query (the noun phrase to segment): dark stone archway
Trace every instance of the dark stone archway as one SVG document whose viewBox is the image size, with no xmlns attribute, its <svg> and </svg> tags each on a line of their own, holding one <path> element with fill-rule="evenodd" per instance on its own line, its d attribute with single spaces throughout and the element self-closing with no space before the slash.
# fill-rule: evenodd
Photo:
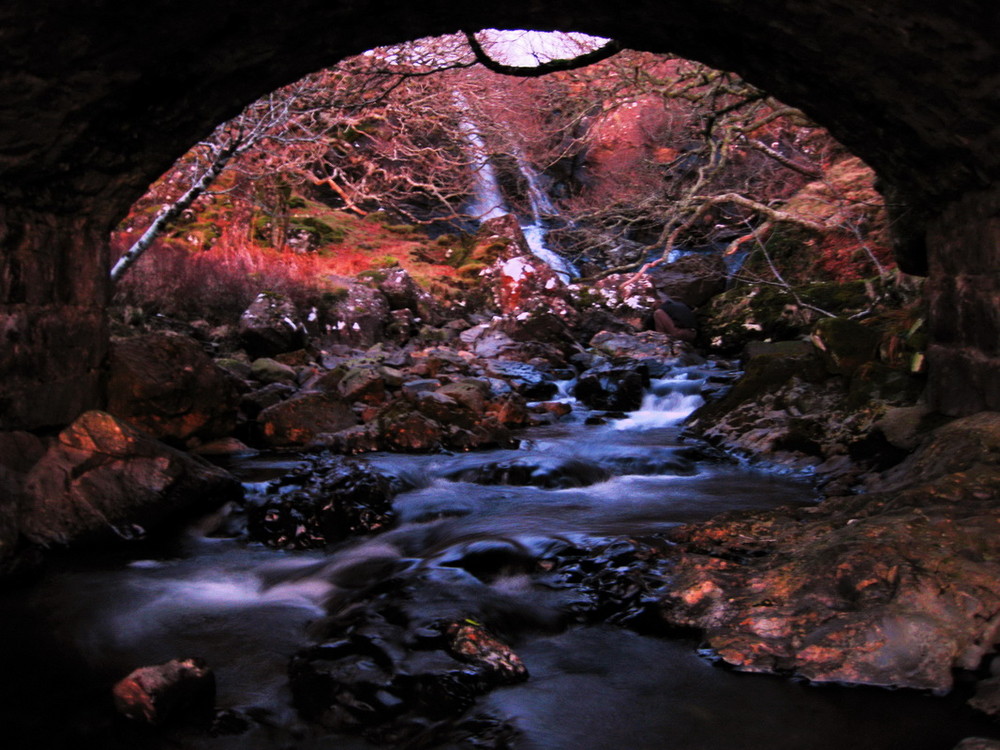
<svg viewBox="0 0 1000 750">
<path fill-rule="evenodd" d="M 0 430 L 60 425 L 101 400 L 100 369 L 104 354 L 107 253 L 102 238 L 144 188 L 196 139 L 256 96 L 318 68 L 375 45 L 457 30 L 460 26 L 581 30 L 617 38 L 630 47 L 679 53 L 738 73 L 808 112 L 880 172 L 896 219 L 900 259 L 908 270 L 930 273 L 933 345 L 930 351 L 931 396 L 938 408 L 952 414 L 1000 408 L 1000 189 L 1000 55 L 996 40 L 1000 9 L 991 0 L 954 0 L 934 10 L 918 9 L 905 0 L 860 4 L 844 0 L 701 0 L 637 0 L 625 5 L 607 0 L 559 0 L 486 6 L 447 0 L 356 2 L 318 0 L 248 3 L 225 0 L 76 3 L 9 0 L 0 11 L 0 308 Z"/>
</svg>

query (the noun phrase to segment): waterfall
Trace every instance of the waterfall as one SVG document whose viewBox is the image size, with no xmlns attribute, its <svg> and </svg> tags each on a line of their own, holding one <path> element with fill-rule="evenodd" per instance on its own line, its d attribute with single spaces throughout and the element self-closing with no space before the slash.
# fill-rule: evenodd
<svg viewBox="0 0 1000 750">
<path fill-rule="evenodd" d="M 468 207 L 469 213 L 478 218 L 480 222 L 505 215 L 509 212 L 501 192 L 495 169 L 490 159 L 483 140 L 474 122 L 468 117 L 463 116 L 458 123 L 470 153 L 473 175 L 473 200 Z M 463 112 L 468 111 L 464 98 L 460 93 L 455 93 L 456 101 Z"/>
<path fill-rule="evenodd" d="M 472 117 L 465 97 L 459 92 L 454 92 L 455 103 L 463 114 L 459 121 L 459 126 L 466 143 L 473 172 L 473 199 L 467 207 L 468 213 L 477 218 L 480 222 L 511 213 L 500 189 L 498 178 L 484 141 Z M 531 166 L 518 149 L 514 151 L 515 161 L 528 187 L 528 198 L 531 214 L 530 218 L 518 217 L 519 223 L 531 252 L 550 267 L 565 283 L 578 274 L 577 269 L 569 262 L 547 247 L 545 240 L 547 232 L 545 217 L 556 215 L 557 210 L 542 187 L 538 173 Z"/>
<path fill-rule="evenodd" d="M 528 196 L 531 213 L 531 223 L 521 222 L 521 227 L 529 246 L 534 254 L 548 264 L 564 283 L 568 283 L 575 276 L 579 275 L 578 270 L 568 261 L 547 247 L 545 240 L 547 229 L 545 225 L 545 217 L 557 215 L 558 212 L 541 185 L 539 175 L 524 157 L 520 150 L 515 150 L 514 155 L 516 163 L 528 186 Z"/>
</svg>

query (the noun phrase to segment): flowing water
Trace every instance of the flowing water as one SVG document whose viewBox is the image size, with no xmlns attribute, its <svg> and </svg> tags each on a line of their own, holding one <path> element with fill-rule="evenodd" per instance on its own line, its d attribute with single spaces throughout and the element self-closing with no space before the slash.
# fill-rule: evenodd
<svg viewBox="0 0 1000 750">
<path fill-rule="evenodd" d="M 205 535 L 207 523 L 135 555 L 53 561 L 42 576 L 0 593 L 0 748 L 369 748 L 359 737 L 330 736 L 302 721 L 292 707 L 287 674 L 288 659 L 311 640 L 309 626 L 336 609 L 343 593 L 394 576 L 433 573 L 448 595 L 412 605 L 450 614 L 500 613 L 521 623 L 515 647 L 531 674 L 527 682 L 497 689 L 479 699 L 478 707 L 514 728 L 512 746 L 526 750 L 587 750 L 665 748 L 680 750 L 842 750 L 946 750 L 970 734 L 997 736 L 996 726 L 972 718 L 956 701 L 911 692 L 807 685 L 786 679 L 738 674 L 716 664 L 690 639 L 647 635 L 603 623 L 575 624 L 564 616 L 573 606 L 573 589 L 548 585 L 524 572 L 553 545 L 612 543 L 615 538 L 652 536 L 678 523 L 707 518 L 724 510 L 814 501 L 806 480 L 708 460 L 680 439 L 680 421 L 698 402 L 703 373 L 688 367 L 654 383 L 641 409 L 623 419 L 587 426 L 580 408 L 558 425 L 526 431 L 521 449 L 457 455 L 374 455 L 364 459 L 412 488 L 396 497 L 397 525 L 381 535 L 346 543 L 331 551 L 280 552 L 235 536 Z M 180 656 L 202 656 L 217 671 L 219 705 L 253 718 L 251 730 L 239 734 L 165 733 L 133 726 L 113 715 L 108 694 L 110 684 L 136 667 Z M 232 467 L 245 480 L 251 500 L 272 479 L 300 463 L 296 456 L 249 458 Z M 492 575 L 477 574 L 469 558 L 506 548 L 509 563 Z M 486 484 L 490 477 L 530 476 L 530 483 Z"/>
</svg>

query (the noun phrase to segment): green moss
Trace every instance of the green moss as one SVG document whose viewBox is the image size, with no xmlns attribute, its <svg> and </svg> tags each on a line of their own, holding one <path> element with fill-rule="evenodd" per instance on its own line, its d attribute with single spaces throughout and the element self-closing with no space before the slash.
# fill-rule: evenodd
<svg viewBox="0 0 1000 750">
<path fill-rule="evenodd" d="M 383 270 L 370 269 L 361 272 L 357 274 L 357 279 L 363 281 L 370 281 L 376 284 L 383 282 L 386 278 L 386 274 Z"/>
<path fill-rule="evenodd" d="M 471 262 L 463 265 L 457 269 L 459 276 L 466 278 L 477 278 L 483 270 L 488 267 L 486 264 L 479 262 Z"/>
<path fill-rule="evenodd" d="M 343 286 L 334 285 L 322 293 L 322 302 L 328 305 L 334 305 L 347 298 L 349 291 L 347 287 Z"/>
<path fill-rule="evenodd" d="M 310 234 L 314 239 L 316 245 L 338 244 L 343 242 L 347 233 L 343 227 L 335 227 L 324 221 L 312 216 L 295 216 L 290 220 L 288 232 L 291 236 L 304 232 Z"/>
</svg>

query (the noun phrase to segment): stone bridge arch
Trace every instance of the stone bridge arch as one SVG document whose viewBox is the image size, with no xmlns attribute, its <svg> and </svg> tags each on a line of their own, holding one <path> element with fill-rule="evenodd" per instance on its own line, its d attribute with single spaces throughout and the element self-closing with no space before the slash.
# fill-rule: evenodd
<svg viewBox="0 0 1000 750">
<path fill-rule="evenodd" d="M 403 1 L 291 0 L 245 3 L 234 0 L 106 0 L 96 3 L 7 0 L 0 17 L 0 429 L 32 429 L 65 424 L 79 412 L 102 403 L 101 368 L 106 348 L 107 232 L 144 188 L 193 142 L 255 97 L 297 77 L 373 46 L 468 28 L 492 27 L 577 30 L 615 38 L 632 48 L 676 53 L 736 72 L 808 112 L 878 171 L 895 216 L 897 252 L 906 270 L 928 274 L 932 341 L 929 357 L 932 402 L 944 413 L 959 414 L 1000 407 L 1000 91 L 1000 6 L 990 0 L 954 0 L 929 10 L 906 0 L 760 0 L 751 4 L 734 0 L 557 0 L 481 4 L 444 0 Z"/>
</svg>

